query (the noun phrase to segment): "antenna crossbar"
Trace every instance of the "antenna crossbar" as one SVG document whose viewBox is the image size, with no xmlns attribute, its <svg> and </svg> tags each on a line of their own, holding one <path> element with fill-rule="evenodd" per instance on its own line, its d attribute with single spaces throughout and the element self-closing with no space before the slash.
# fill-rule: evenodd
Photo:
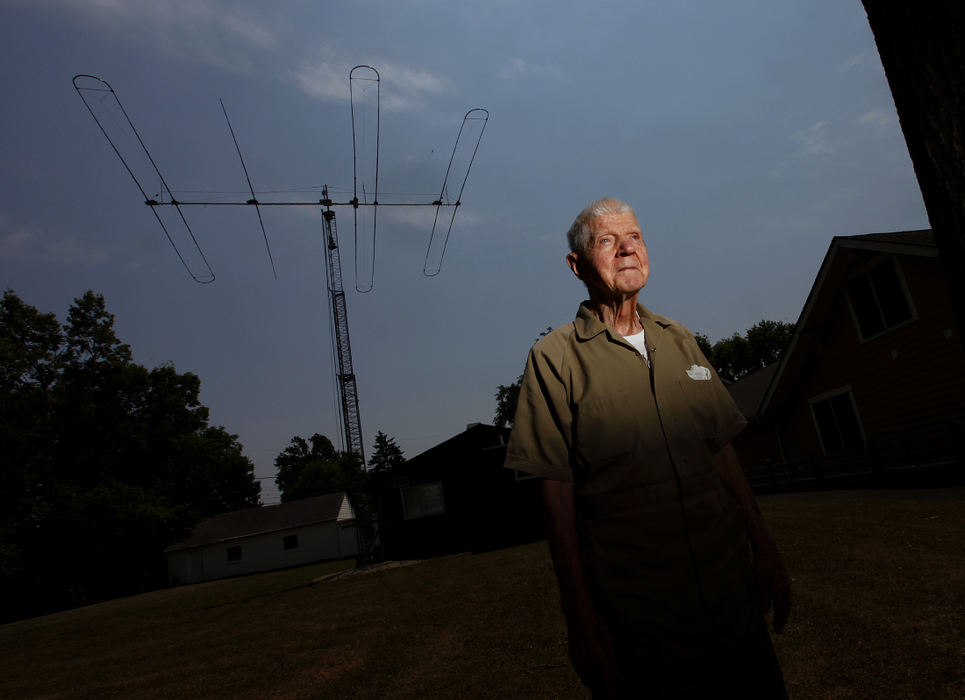
<svg viewBox="0 0 965 700">
<path fill-rule="evenodd" d="M 459 206 L 461 202 L 442 202 L 437 200 L 430 202 L 358 202 L 353 200 L 342 202 L 337 202 L 324 200 L 308 201 L 299 201 L 267 202 L 262 200 L 234 201 L 185 201 L 181 200 L 163 201 L 149 199 L 144 202 L 149 206 L 231 206 L 321 206 L 328 207 L 341 206 L 364 207 L 416 207 L 433 206 L 452 207 Z"/>
</svg>

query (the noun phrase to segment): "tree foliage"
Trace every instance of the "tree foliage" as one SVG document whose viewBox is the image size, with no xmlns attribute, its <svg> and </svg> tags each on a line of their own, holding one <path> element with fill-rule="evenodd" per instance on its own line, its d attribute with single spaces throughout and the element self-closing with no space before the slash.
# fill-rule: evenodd
<svg viewBox="0 0 965 700">
<path fill-rule="evenodd" d="M 0 437 L 4 446 L 0 457 L 0 619 L 29 615 L 163 585 L 165 577 L 164 547 L 185 536 L 200 518 L 258 504 L 260 487 L 236 437 L 208 423 L 208 410 L 199 402 L 200 378 L 165 365 L 150 370 L 133 362 L 130 347 L 118 339 L 103 297 L 90 291 L 73 301 L 63 327 L 53 314 L 42 314 L 8 290 L 0 301 Z"/>
<path fill-rule="evenodd" d="M 343 453 L 337 452 L 329 438 L 317 433 L 307 440 L 299 436 L 294 436 L 289 445 L 274 459 L 277 472 L 275 482 L 280 491 L 282 503 L 294 500 L 348 490 L 352 476 L 351 471 L 357 467 L 357 462 L 350 459 Z"/>
<path fill-rule="evenodd" d="M 497 408 L 494 417 L 494 424 L 498 427 L 506 427 L 512 425 L 518 402 L 522 379 L 522 375 L 519 375 L 516 380 L 508 385 L 499 385 L 495 396 L 497 403 Z"/>
<path fill-rule="evenodd" d="M 742 335 L 737 333 L 711 344 L 706 335 L 694 334 L 701 350 L 714 367 L 720 377 L 727 381 L 735 381 L 780 359 L 790 340 L 794 330 L 794 325 L 784 322 L 761 320 Z"/>
<path fill-rule="evenodd" d="M 373 451 L 368 464 L 370 471 L 379 474 L 392 472 L 399 468 L 406 461 L 403 452 L 394 439 L 387 436 L 379 430 L 376 435 Z"/>
<path fill-rule="evenodd" d="M 307 440 L 299 436 L 292 437 L 290 444 L 274 459 L 277 472 L 275 482 L 280 491 L 282 502 L 286 502 L 338 492 L 346 492 L 354 509 L 362 540 L 362 557 L 370 555 L 375 542 L 375 535 L 372 502 L 368 475 L 357 456 L 351 453 L 337 451 L 328 438 L 317 433 Z"/>
</svg>

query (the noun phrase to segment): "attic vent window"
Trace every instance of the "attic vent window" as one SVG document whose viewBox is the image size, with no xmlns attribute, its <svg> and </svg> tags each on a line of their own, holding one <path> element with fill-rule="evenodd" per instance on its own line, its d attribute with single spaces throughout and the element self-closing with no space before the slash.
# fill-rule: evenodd
<svg viewBox="0 0 965 700">
<path fill-rule="evenodd" d="M 442 485 L 441 481 L 432 482 L 405 487 L 401 491 L 404 519 L 411 520 L 430 516 L 445 513 L 445 508 Z"/>
<path fill-rule="evenodd" d="M 833 395 L 811 399 L 811 408 L 825 454 L 830 455 L 846 453 L 863 449 L 865 445 L 862 431 L 855 407 L 853 397 L 849 389 L 845 389 Z"/>
<path fill-rule="evenodd" d="M 283 546 L 284 550 L 290 550 L 298 548 L 298 538 L 297 534 L 291 535 L 284 536 L 283 541 Z"/>
<path fill-rule="evenodd" d="M 847 290 L 854 316 L 863 341 L 913 319 L 913 314 L 909 300 L 893 260 L 889 258 L 848 283 Z"/>
<path fill-rule="evenodd" d="M 242 547 L 239 545 L 232 546 L 228 546 L 226 551 L 227 561 L 231 562 L 234 561 L 238 561 L 242 559 Z"/>
</svg>

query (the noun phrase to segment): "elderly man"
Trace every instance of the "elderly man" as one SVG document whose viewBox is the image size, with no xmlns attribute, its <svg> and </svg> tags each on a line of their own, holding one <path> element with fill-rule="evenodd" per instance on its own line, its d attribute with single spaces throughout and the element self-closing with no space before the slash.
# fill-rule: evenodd
<svg viewBox="0 0 965 700">
<path fill-rule="evenodd" d="M 787 575 L 730 442 L 746 423 L 687 328 L 636 303 L 649 275 L 648 254 L 637 219 L 628 204 L 602 198 L 579 214 L 568 234 L 567 265 L 585 285 L 590 298 L 581 304 L 576 319 L 539 340 L 529 354 L 505 465 L 541 476 L 547 533 L 568 629 L 570 657 L 583 682 L 600 697 L 787 697 L 763 617 L 773 600 L 775 632 L 783 628 L 791 602 Z"/>
</svg>

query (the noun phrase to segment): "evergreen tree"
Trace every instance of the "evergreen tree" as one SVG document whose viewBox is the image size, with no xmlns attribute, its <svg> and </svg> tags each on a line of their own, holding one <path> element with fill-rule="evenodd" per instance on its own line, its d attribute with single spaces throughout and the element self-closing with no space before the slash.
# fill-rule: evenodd
<svg viewBox="0 0 965 700">
<path fill-rule="evenodd" d="M 378 474 L 385 473 L 389 473 L 401 466 L 406 461 L 402 451 L 398 446 L 394 438 L 390 438 L 378 430 L 375 440 L 373 451 L 368 464 L 369 470 Z"/>
</svg>

